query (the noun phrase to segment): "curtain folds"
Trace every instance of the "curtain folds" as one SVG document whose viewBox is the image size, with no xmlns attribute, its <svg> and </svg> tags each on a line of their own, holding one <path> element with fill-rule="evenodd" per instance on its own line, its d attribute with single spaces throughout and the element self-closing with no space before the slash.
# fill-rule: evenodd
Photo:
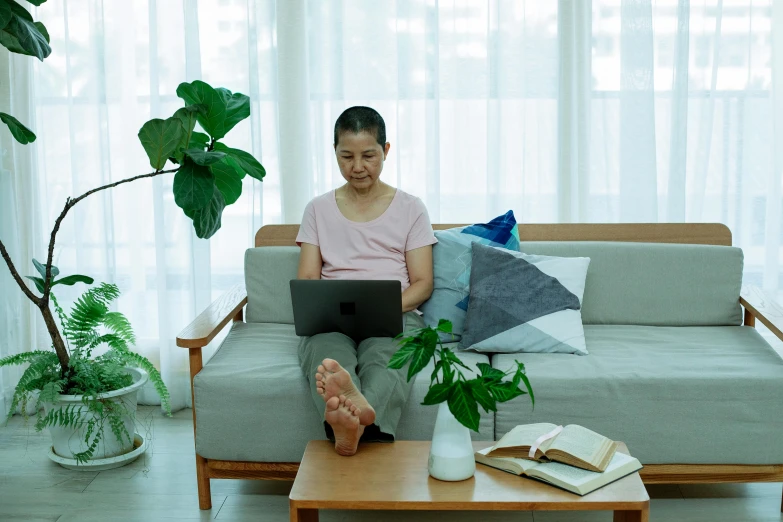
<svg viewBox="0 0 783 522">
<path fill-rule="evenodd" d="M 1 132 L 0 235 L 25 275 L 31 273 L 30 257 L 44 258 L 47 235 L 65 200 L 100 185 L 151 171 L 135 133 L 147 119 L 169 117 L 182 103 L 175 94 L 178 83 L 200 79 L 251 96 L 251 116 L 232 131 L 228 143 L 252 152 L 268 170 L 263 184 L 246 178 L 241 198 L 224 212 L 222 229 L 209 241 L 196 239 L 189 221 L 173 202 L 171 176 L 140 181 L 91 196 L 70 212 L 58 236 L 55 261 L 64 274 L 81 273 L 118 284 L 123 293 L 117 308 L 130 318 L 139 339 L 138 350 L 160 366 L 176 408 L 189 405 L 187 351 L 174 347 L 175 334 L 222 292 L 243 279 L 243 254 L 261 224 L 298 222 L 307 200 L 342 183 L 332 150 L 333 121 L 349 105 L 371 105 L 383 115 L 392 147 L 382 177 L 387 182 L 423 198 L 435 223 L 485 221 L 512 208 L 519 222 L 723 222 L 745 253 L 745 280 L 779 294 L 782 227 L 783 134 L 783 0 L 559 0 L 555 2 L 504 0 L 396 0 L 369 4 L 352 0 L 143 0 L 128 2 L 62 0 L 43 4 L 34 15 L 49 29 L 53 54 L 42 63 L 0 51 L 0 110 L 28 115 L 39 141 L 25 148 L 12 143 L 6 130 Z M 0 270 L 0 356 L 48 345 L 34 308 L 27 305 L 4 270 Z M 78 286 L 63 288 L 58 296 L 68 306 L 84 289 Z M 0 373 L 0 402 L 16 378 L 7 371 Z M 156 402 L 154 392 L 147 390 L 141 400 Z M 220 338 L 204 352 L 209 358 Z"/>
<path fill-rule="evenodd" d="M 7 131 L 0 134 L 0 222 L 0 237 L 17 271 L 23 274 L 35 273 L 31 258 L 46 259 L 46 238 L 35 233 L 41 223 L 41 198 L 36 185 L 37 175 L 35 157 L 31 148 L 18 144 Z M 43 323 L 35 320 L 38 310 L 21 292 L 6 266 L 6 262 L 0 261 L 0 359 L 23 351 L 44 350 L 51 344 Z M 0 51 L 0 112 L 9 113 L 24 123 L 32 122 L 34 113 L 32 104 L 35 94 L 31 80 L 33 64 L 26 58 Z M 0 368 L 0 426 L 5 424 L 7 411 L 10 407 L 14 388 L 22 372 L 18 366 Z"/>
</svg>

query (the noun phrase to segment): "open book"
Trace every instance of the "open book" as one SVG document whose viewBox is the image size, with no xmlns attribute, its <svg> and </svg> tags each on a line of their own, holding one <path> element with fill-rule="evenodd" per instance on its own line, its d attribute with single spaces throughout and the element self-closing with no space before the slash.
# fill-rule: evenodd
<svg viewBox="0 0 783 522">
<path fill-rule="evenodd" d="M 558 426 L 547 423 L 539 423 L 516 426 L 491 447 L 487 453 L 488 457 L 507 457 L 521 459 L 529 459 L 543 462 L 556 461 L 594 472 L 602 472 L 606 470 L 616 451 L 617 443 L 597 433 L 578 425 L 567 425 L 554 437 L 541 442 L 532 458 L 529 454 L 531 448 L 540 437 L 555 430 Z"/>
<path fill-rule="evenodd" d="M 519 475 L 523 475 L 546 482 L 579 495 L 584 495 L 634 472 L 642 468 L 641 463 L 635 458 L 619 452 L 615 453 L 605 471 L 601 473 L 581 469 L 555 462 L 537 462 L 525 459 L 509 458 L 493 458 L 487 456 L 491 448 L 487 448 L 478 451 L 474 454 L 476 462 Z"/>
</svg>

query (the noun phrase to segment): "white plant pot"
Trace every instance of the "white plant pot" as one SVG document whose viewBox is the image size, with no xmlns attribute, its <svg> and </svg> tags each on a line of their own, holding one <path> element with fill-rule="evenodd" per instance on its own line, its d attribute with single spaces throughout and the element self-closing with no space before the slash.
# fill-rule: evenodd
<svg viewBox="0 0 783 522">
<path fill-rule="evenodd" d="M 439 404 L 429 457 L 429 474 L 434 478 L 445 481 L 458 481 L 465 480 L 473 476 L 475 472 L 475 459 L 469 429 L 458 422 L 449 409 L 447 403 L 443 402 Z"/>
<path fill-rule="evenodd" d="M 118 456 L 134 451 L 135 420 L 137 405 L 137 392 L 149 379 L 147 372 L 137 368 L 126 368 L 127 373 L 133 376 L 133 384 L 121 389 L 100 395 L 100 399 L 108 399 L 114 402 L 123 403 L 127 411 L 123 418 L 123 423 L 131 439 L 123 438 L 122 444 L 117 439 L 108 423 L 103 427 L 102 437 L 94 453 L 94 459 L 104 459 Z M 56 403 L 43 403 L 46 415 L 53 409 L 58 408 L 74 407 L 79 411 L 83 411 L 83 422 L 75 427 L 60 427 L 50 426 L 48 430 L 52 438 L 54 454 L 65 459 L 74 459 L 74 454 L 85 451 L 88 447 L 85 441 L 88 420 L 94 416 L 82 403 L 82 395 L 60 395 Z"/>
<path fill-rule="evenodd" d="M 16 412 L 17 414 L 22 415 L 29 417 L 34 416 L 37 412 L 41 405 L 39 404 L 38 397 L 40 393 L 38 389 L 30 392 L 30 395 L 25 408 L 23 408 L 23 404 L 21 402 L 17 405 Z"/>
</svg>

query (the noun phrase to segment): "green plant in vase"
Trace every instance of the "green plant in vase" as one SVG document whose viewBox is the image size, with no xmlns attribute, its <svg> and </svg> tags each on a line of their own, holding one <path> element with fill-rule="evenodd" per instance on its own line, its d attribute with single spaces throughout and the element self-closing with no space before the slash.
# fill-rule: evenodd
<svg viewBox="0 0 783 522">
<path fill-rule="evenodd" d="M 472 371 L 451 349 L 443 346 L 439 332 L 450 334 L 452 330 L 452 323 L 442 318 L 436 328 L 428 327 L 401 334 L 399 342 L 401 346 L 388 363 L 388 368 L 401 369 L 409 363 L 407 377 L 408 381 L 425 368 L 432 358 L 435 362 L 434 369 L 431 375 L 429 389 L 422 403 L 424 405 L 434 405 L 446 402 L 449 410 L 459 423 L 469 429 L 478 432 L 480 417 L 478 406 L 482 407 L 486 412 L 497 412 L 497 403 L 507 402 L 521 395 L 530 394 L 531 404 L 535 404 L 534 394 L 523 363 L 516 361 L 516 369 L 511 372 L 504 372 L 486 363 L 477 363 L 479 375 L 469 379 L 464 375 L 461 369 Z M 520 388 L 520 384 L 524 384 L 525 389 Z"/>
<path fill-rule="evenodd" d="M 466 377 L 462 370 L 473 372 L 452 350 L 444 346 L 439 333 L 452 334 L 452 322 L 442 319 L 435 328 L 427 327 L 398 335 L 401 348 L 389 359 L 388 368 L 401 369 L 408 365 L 407 376 L 408 382 L 427 366 L 430 360 L 435 360 L 428 390 L 422 405 L 439 405 L 429 456 L 428 468 L 431 476 L 437 479 L 448 481 L 464 480 L 473 476 L 475 469 L 472 443 L 469 430 L 479 431 L 480 420 L 479 405 L 487 412 L 496 412 L 498 403 L 506 402 L 528 393 L 534 406 L 534 394 L 523 363 L 516 361 L 516 367 L 509 372 L 504 372 L 486 363 L 477 363 L 477 376 Z"/>
</svg>

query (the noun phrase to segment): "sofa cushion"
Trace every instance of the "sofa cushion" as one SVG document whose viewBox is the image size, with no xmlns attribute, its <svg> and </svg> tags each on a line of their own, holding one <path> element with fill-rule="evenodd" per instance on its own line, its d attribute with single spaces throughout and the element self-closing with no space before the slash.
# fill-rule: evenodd
<svg viewBox="0 0 783 522">
<path fill-rule="evenodd" d="M 460 344 L 462 348 L 483 352 L 516 353 L 574 353 L 587 356 L 580 310 L 589 258 L 530 255 L 498 248 L 474 244 L 471 277 L 471 296 Z"/>
<path fill-rule="evenodd" d="M 742 316 L 739 300 L 743 262 L 742 249 L 718 246 L 609 242 L 521 242 L 520 251 L 530 254 L 591 258 L 581 311 L 584 324 L 626 324 L 667 326 L 740 325 Z M 248 249 L 245 255 L 245 276 L 248 299 L 245 321 L 293 324 L 289 281 L 296 277 L 299 255 L 299 247 L 261 247 Z"/>
<path fill-rule="evenodd" d="M 517 251 L 519 243 L 518 233 L 513 211 L 509 211 L 502 215 L 498 216 L 487 223 L 480 223 L 467 226 L 435 231 L 435 237 L 439 240 L 433 247 L 433 291 L 431 297 L 419 307 L 422 312 L 425 323 L 435 328 L 441 318 L 452 322 L 452 334 L 441 333 L 441 338 L 445 341 L 457 341 L 462 334 L 468 303 L 472 257 L 472 243 L 478 243 L 491 246 L 497 246 Z"/>
<path fill-rule="evenodd" d="M 290 247 L 260 247 L 247 249 L 245 255 L 245 278 L 248 301 L 245 317 L 248 323 L 271 323 L 294 324 L 289 282 L 297 276 L 300 248 L 292 246 Z"/>
<path fill-rule="evenodd" d="M 518 424 L 541 422 L 582 425 L 615 440 L 624 441 L 633 455 L 644 464 L 783 464 L 783 445 L 779 436 L 783 431 L 783 360 L 752 327 L 670 327 L 585 325 L 585 333 L 590 356 L 582 357 L 554 354 L 494 355 L 492 366 L 505 371 L 513 367 L 515 357 L 524 363 L 536 397 L 536 406 L 533 414 L 525 400 L 498 404 L 495 433 L 498 438 Z"/>
<path fill-rule="evenodd" d="M 200 456 L 213 459 L 266 462 L 299 462 L 309 440 L 326 439 L 323 425 L 312 402 L 307 382 L 300 368 L 297 349 L 300 338 L 296 336 L 292 325 L 257 323 L 235 323 L 219 349 L 194 380 L 196 415 L 197 419 L 196 450 Z M 400 440 L 431 440 L 437 409 L 433 406 L 421 406 L 433 367 L 431 363 L 416 378 L 410 399 L 403 412 L 397 434 Z M 482 412 L 480 434 L 472 433 L 476 440 L 492 440 L 494 436 L 494 415 Z M 472 368 L 479 362 L 488 362 L 487 355 L 468 353 L 459 355 Z"/>
<path fill-rule="evenodd" d="M 520 251 L 530 254 L 573 257 L 589 257 L 591 260 L 586 281 L 582 312 L 583 324 L 614 324 L 675 326 L 740 325 L 742 317 L 739 300 L 743 266 L 743 251 L 739 248 L 722 246 L 611 242 L 521 242 Z"/>
</svg>

